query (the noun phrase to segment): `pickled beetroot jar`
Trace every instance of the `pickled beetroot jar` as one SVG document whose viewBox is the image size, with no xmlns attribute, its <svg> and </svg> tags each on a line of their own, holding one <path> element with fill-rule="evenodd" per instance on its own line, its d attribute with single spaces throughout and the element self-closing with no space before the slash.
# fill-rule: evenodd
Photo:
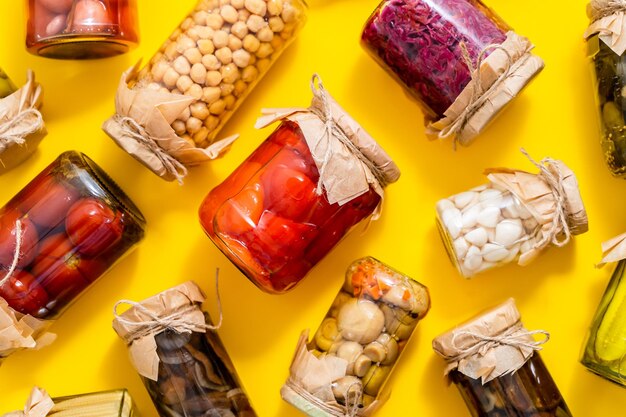
<svg viewBox="0 0 626 417">
<path fill-rule="evenodd" d="M 138 43 L 138 26 L 135 0 L 28 0 L 28 16 L 26 44 L 28 51 L 36 55 L 53 58 L 74 59 L 103 58 L 127 52 Z"/>
<path fill-rule="evenodd" d="M 58 317 L 72 301 L 143 238 L 145 221 L 143 215 L 132 202 L 101 168 L 86 156 L 75 152 L 66 152 L 61 155 L 0 210 L 0 297 L 17 313 L 48 320 Z"/>
<path fill-rule="evenodd" d="M 454 136 L 462 145 L 467 145 L 486 127 L 488 123 L 543 67 L 542 60 L 530 53 L 532 46 L 528 40 L 516 34 L 479 0 L 383 0 L 368 20 L 362 32 L 362 44 L 378 63 L 403 85 L 408 93 L 420 104 L 430 124 L 426 133 L 432 137 L 442 137 Z"/>
<path fill-rule="evenodd" d="M 283 111 L 265 117 L 260 124 L 265 125 L 281 119 L 280 125 L 225 181 L 210 192 L 200 207 L 200 221 L 206 233 L 224 254 L 258 287 L 269 293 L 283 293 L 294 287 L 318 261 L 328 253 L 354 225 L 376 213 L 381 202 L 384 186 L 397 180 L 400 174 L 397 167 L 389 157 L 367 133 L 338 106 L 320 85 L 309 109 L 292 109 L 291 113 Z M 325 133 L 325 106 L 330 106 L 333 130 Z"/>
</svg>

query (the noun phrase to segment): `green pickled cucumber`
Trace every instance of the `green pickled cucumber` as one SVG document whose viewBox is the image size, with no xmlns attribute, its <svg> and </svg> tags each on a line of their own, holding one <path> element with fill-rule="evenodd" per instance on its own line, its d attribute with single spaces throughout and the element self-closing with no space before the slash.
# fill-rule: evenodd
<svg viewBox="0 0 626 417">
<path fill-rule="evenodd" d="M 595 348 L 596 353 L 599 359 L 606 362 L 611 362 L 622 359 L 626 354 L 626 279 L 622 279 L 618 284 L 611 301 L 608 306 L 596 333 Z"/>
</svg>

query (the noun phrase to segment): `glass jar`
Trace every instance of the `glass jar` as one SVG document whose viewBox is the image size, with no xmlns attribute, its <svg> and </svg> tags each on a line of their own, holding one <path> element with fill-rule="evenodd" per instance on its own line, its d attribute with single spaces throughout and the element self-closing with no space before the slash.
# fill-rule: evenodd
<svg viewBox="0 0 626 417">
<path fill-rule="evenodd" d="M 14 311 L 41 319 L 55 319 L 88 287 L 142 239 L 144 232 L 145 218 L 134 204 L 104 171 L 85 155 L 70 151 L 62 154 L 38 175 L 0 210 L 0 268 L 3 272 L 0 276 L 0 295 Z"/>
<path fill-rule="evenodd" d="M 624 277 L 626 270 L 626 262 L 621 255 L 621 260 L 617 263 L 608 286 L 599 305 L 587 336 L 581 361 L 583 365 L 593 372 L 605 378 L 626 387 L 626 311 L 626 281 Z"/>
<path fill-rule="evenodd" d="M 138 21 L 135 0 L 28 0 L 28 17 L 26 41 L 27 48 L 30 53 L 49 58 L 72 59 L 87 59 L 108 57 L 127 52 L 138 44 Z"/>
<path fill-rule="evenodd" d="M 504 169 L 498 170 L 488 170 L 489 183 L 439 201 L 436 207 L 438 228 L 449 257 L 463 277 L 469 278 L 481 272 L 513 262 L 523 265 L 530 263 L 542 250 L 552 245 L 562 246 L 569 241 L 570 235 L 582 234 L 588 230 L 587 218 L 574 173 L 560 161 L 546 160 L 547 164 L 539 165 L 541 171 L 537 174 Z"/>
<path fill-rule="evenodd" d="M 457 132 L 460 144 L 468 144 L 487 124 L 543 66 L 542 60 L 529 54 L 532 45 L 525 39 L 518 36 L 499 18 L 479 0 L 383 0 L 367 21 L 362 33 L 362 45 L 381 66 L 404 86 L 405 90 L 420 104 L 428 121 L 443 120 L 446 116 L 451 119 L 445 126 L 455 124 L 457 117 L 463 117 Z M 460 115 L 462 111 L 473 105 L 469 96 L 474 94 L 473 78 L 481 78 L 480 89 L 481 95 L 497 82 L 488 69 L 494 69 L 496 74 L 504 79 L 497 81 L 516 92 L 505 97 L 493 99 L 499 92 L 497 88 L 482 99 L 492 101 L 493 108 L 484 110 L 479 102 L 472 111 L 489 120 L 480 120 L 474 115 Z M 472 73 L 477 65 L 480 69 L 478 75 Z M 493 58 L 488 58 L 493 52 L 497 52 Z M 450 117 L 452 112 L 457 113 L 456 117 Z M 483 110 L 487 116 L 482 116 Z"/>
<path fill-rule="evenodd" d="M 170 180 L 174 179 L 170 168 L 169 177 L 159 170 L 162 166 L 152 161 L 154 152 L 119 129 L 121 117 L 130 117 L 146 130 L 142 133 L 147 139 L 160 138 L 154 145 L 183 165 L 190 166 L 215 158 L 227 145 L 220 145 L 216 140 L 218 133 L 256 84 L 296 36 L 306 20 L 306 4 L 304 0 L 239 0 L 228 2 L 213 0 L 198 1 L 195 8 L 174 31 L 145 67 L 138 72 L 132 71 L 124 76 L 118 92 L 118 101 L 123 97 L 130 104 L 136 98 L 141 104 L 140 109 L 133 109 L 131 105 L 116 108 L 117 115 L 105 123 L 104 130 L 123 148 L 157 174 Z M 145 122 L 147 111 L 158 105 L 161 112 L 172 117 L 166 121 L 172 128 Z M 141 92 L 162 92 L 161 96 L 154 98 L 147 106 Z M 184 95 L 187 100 L 182 102 L 180 95 Z M 144 153 L 135 150 L 138 145 Z"/>
<path fill-rule="evenodd" d="M 91 417 L 133 417 L 135 413 L 133 402 L 127 390 L 124 389 L 54 398 L 51 399 L 45 390 L 35 387 L 32 391 L 24 410 L 7 414 L 3 417 L 16 417 L 34 415 L 38 415 L 50 417 L 66 417 L 70 416 Z"/>
<path fill-rule="evenodd" d="M 15 92 L 17 88 L 13 83 L 6 73 L 0 67 L 0 99 L 1 99 Z"/>
<path fill-rule="evenodd" d="M 129 346 L 131 360 L 139 373 L 161 417 L 180 416 L 192 417 L 213 416 L 256 417 L 238 378 L 234 367 L 207 313 L 203 313 L 200 308 L 205 297 L 195 283 L 187 282 L 142 301 L 115 318 L 113 325 L 115 331 Z M 159 324 L 154 326 L 154 317 L 158 317 Z"/>
<path fill-rule="evenodd" d="M 313 103 L 309 109 L 277 109 L 275 114 L 264 115 L 256 125 L 262 127 L 277 121 L 282 123 L 226 180 L 211 191 L 200 206 L 199 215 L 202 226 L 207 234 L 222 252 L 259 288 L 270 293 L 283 293 L 293 288 L 356 224 L 378 212 L 382 199 L 384 186 L 397 180 L 401 174 L 393 161 L 380 147 L 332 98 L 323 88 L 320 81 L 320 90 L 314 89 Z M 324 114 L 332 114 L 332 119 L 326 122 Z M 326 135 L 329 122 L 334 128 Z"/>
<path fill-rule="evenodd" d="M 433 340 L 434 351 L 448 362 L 447 373 L 449 380 L 457 386 L 470 412 L 473 417 L 514 417 L 525 416 L 568 417 L 572 416 L 555 383 L 539 355 L 536 351 L 541 349 L 540 345 L 548 341 L 548 334 L 543 331 L 528 332 L 524 327 L 514 301 L 510 299 L 505 303 L 482 314 Z M 542 341 L 536 342 L 532 335 L 540 333 L 547 337 Z"/>
<path fill-rule="evenodd" d="M 419 321 L 424 318 L 430 307 L 430 296 L 427 288 L 413 279 L 369 256 L 353 262 L 346 272 L 344 284 L 313 338 L 307 342 L 308 332 L 302 334 L 291 368 L 291 375 L 280 392 L 285 400 L 311 417 L 337 415 L 368 415 L 384 401 L 382 394 L 384 386 Z M 325 414 L 330 409 L 345 410 L 340 414 Z M 348 414 L 355 407 L 359 409 L 359 414 Z M 328 369 L 327 373 L 316 372 L 317 369 Z"/>
</svg>

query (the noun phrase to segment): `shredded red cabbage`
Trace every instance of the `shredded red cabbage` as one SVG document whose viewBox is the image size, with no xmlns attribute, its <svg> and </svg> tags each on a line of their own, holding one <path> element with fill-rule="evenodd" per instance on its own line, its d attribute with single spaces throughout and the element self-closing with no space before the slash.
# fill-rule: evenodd
<svg viewBox="0 0 626 417">
<path fill-rule="evenodd" d="M 366 24 L 362 34 L 362 42 L 366 49 L 390 72 L 396 76 L 421 103 L 429 115 L 440 118 L 471 80 L 470 72 L 462 56 L 460 43 L 464 41 L 473 63 L 477 60 L 479 54 L 489 44 L 502 43 L 506 37 L 504 24 L 496 20 L 495 16 L 490 16 L 488 9 L 476 0 L 384 0 L 370 18 Z"/>
</svg>

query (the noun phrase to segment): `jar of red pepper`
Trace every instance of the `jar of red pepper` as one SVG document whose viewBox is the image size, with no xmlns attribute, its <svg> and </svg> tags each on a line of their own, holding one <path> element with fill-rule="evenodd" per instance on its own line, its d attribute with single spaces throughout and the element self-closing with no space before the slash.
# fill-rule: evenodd
<svg viewBox="0 0 626 417">
<path fill-rule="evenodd" d="M 28 51 L 36 55 L 53 58 L 74 59 L 103 58 L 127 52 L 138 43 L 138 26 L 135 0 L 28 0 L 28 17 L 26 43 Z"/>
<path fill-rule="evenodd" d="M 274 110 L 260 119 L 256 127 L 263 127 L 280 120 L 280 125 L 225 181 L 210 192 L 201 205 L 199 213 L 201 223 L 206 233 L 224 254 L 259 288 L 270 293 L 283 293 L 294 287 L 341 239 L 356 224 L 371 216 L 377 217 L 382 200 L 384 187 L 398 179 L 400 174 L 398 167 L 374 140 L 333 100 L 320 83 L 316 86 L 314 77 L 313 84 L 314 99 L 309 109 L 295 108 Z"/>
<path fill-rule="evenodd" d="M 39 325 L 57 317 L 88 287 L 143 238 L 145 221 L 140 211 L 104 171 L 85 155 L 71 151 L 63 153 L 0 210 L 0 357 L 6 356 L 4 346 L 10 345 L 11 333 L 22 335 L 28 332 L 20 326 Z"/>
<path fill-rule="evenodd" d="M 530 53 L 533 47 L 527 39 L 516 34 L 479 0 L 383 0 L 366 23 L 362 35 L 362 45 L 392 76 L 401 82 L 409 94 L 417 100 L 425 113 L 428 124 L 427 134 L 432 138 L 452 137 L 463 145 L 468 145 L 504 107 L 543 67 L 543 61 Z"/>
</svg>

